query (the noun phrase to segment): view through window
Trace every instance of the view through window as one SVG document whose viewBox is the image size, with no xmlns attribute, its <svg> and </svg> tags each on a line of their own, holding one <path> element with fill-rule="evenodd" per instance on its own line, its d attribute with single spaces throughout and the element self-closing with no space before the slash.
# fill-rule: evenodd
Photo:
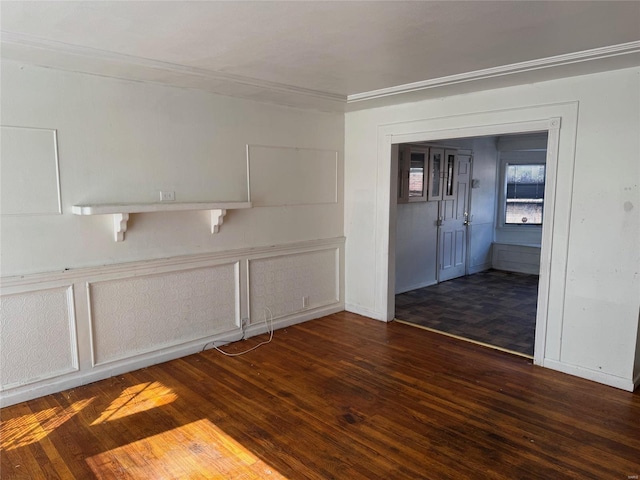
<svg viewBox="0 0 640 480">
<path fill-rule="evenodd" d="M 506 192 L 505 225 L 542 225 L 542 221 L 545 181 L 545 164 L 508 164 L 506 167 L 506 181 L 507 185 Z"/>
</svg>

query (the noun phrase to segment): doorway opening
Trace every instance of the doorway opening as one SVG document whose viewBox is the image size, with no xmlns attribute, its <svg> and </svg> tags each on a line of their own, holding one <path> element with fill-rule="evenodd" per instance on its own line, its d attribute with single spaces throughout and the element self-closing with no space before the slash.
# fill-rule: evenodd
<svg viewBox="0 0 640 480">
<path fill-rule="evenodd" d="M 548 131 L 406 143 L 398 145 L 398 171 L 395 243 L 395 319 L 533 359 L 535 345 L 541 248 L 543 228 Z"/>
</svg>

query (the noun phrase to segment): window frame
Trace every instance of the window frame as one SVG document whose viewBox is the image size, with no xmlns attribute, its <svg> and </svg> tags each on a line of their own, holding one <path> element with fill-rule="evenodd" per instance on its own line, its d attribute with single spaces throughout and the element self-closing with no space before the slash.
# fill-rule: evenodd
<svg viewBox="0 0 640 480">
<path fill-rule="evenodd" d="M 546 194 L 547 173 L 546 156 L 546 150 L 538 150 L 536 151 L 514 151 L 500 152 L 498 178 L 497 213 L 496 228 L 511 231 L 522 229 L 529 231 L 533 231 L 537 230 L 542 231 L 542 227 L 544 220 L 539 224 L 506 224 L 507 176 L 507 166 L 512 165 L 545 165 L 545 194 L 543 200 L 543 217 Z"/>
</svg>

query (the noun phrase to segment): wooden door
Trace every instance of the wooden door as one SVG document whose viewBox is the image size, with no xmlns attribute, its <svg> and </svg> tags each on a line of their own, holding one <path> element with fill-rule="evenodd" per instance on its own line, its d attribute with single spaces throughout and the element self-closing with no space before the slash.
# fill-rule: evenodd
<svg viewBox="0 0 640 480">
<path fill-rule="evenodd" d="M 438 281 L 440 282 L 466 275 L 467 266 L 467 230 L 469 214 L 469 196 L 471 159 L 470 155 L 457 155 L 455 162 L 456 175 L 455 191 L 450 200 L 443 200 L 439 202 L 438 254 Z"/>
</svg>

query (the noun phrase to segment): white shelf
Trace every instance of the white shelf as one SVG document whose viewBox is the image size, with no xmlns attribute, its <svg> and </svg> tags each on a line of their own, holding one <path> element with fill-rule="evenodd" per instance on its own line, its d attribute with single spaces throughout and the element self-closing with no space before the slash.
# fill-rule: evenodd
<svg viewBox="0 0 640 480">
<path fill-rule="evenodd" d="M 98 204 L 76 205 L 72 206 L 72 213 L 76 215 L 104 215 L 109 214 L 113 215 L 115 242 L 124 241 L 124 234 L 127 229 L 127 224 L 130 214 L 159 212 L 180 211 L 209 210 L 211 213 L 211 233 L 217 233 L 228 210 L 233 209 L 237 209 L 252 208 L 251 202 L 160 202 L 158 203 L 138 203 Z"/>
</svg>

